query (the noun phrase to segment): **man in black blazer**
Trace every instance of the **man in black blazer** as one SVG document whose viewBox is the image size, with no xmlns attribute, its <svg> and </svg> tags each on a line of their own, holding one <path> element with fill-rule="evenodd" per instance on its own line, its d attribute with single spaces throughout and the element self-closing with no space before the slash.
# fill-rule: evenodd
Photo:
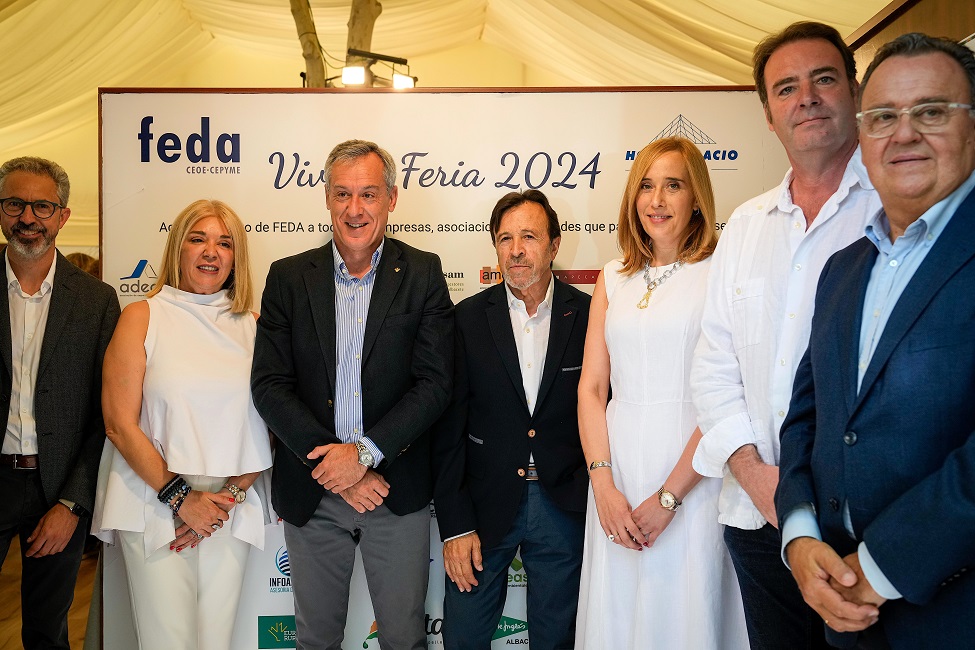
<svg viewBox="0 0 975 650">
<path fill-rule="evenodd" d="M 424 605 L 429 567 L 429 505 L 432 495 L 429 429 L 448 404 L 453 354 L 452 306 L 438 256 L 384 237 L 388 215 L 396 206 L 395 166 L 389 154 L 372 142 L 353 140 L 335 146 L 325 164 L 326 203 L 331 215 L 334 239 L 326 246 L 275 262 L 269 270 L 258 327 L 252 374 L 255 405 L 278 440 L 272 482 L 272 503 L 285 522 L 285 535 L 291 562 L 299 648 L 341 648 L 356 545 L 361 551 L 382 647 L 426 648 Z"/>
<path fill-rule="evenodd" d="M 434 445 L 435 502 L 446 572 L 443 635 L 445 649 L 488 648 L 501 616 L 507 587 L 507 570 L 520 546 L 528 581 L 528 624 L 532 649 L 572 648 L 581 568 L 588 479 L 577 423 L 577 391 L 581 370 L 590 296 L 554 278 L 551 266 L 561 243 L 558 217 L 541 191 L 531 190 L 505 195 L 493 209 L 489 228 L 505 281 L 461 302 L 455 310 L 455 378 L 451 405 L 437 426 Z"/>
<path fill-rule="evenodd" d="M 776 510 L 783 514 L 783 550 L 805 599 L 826 621 L 829 643 L 839 647 L 880 648 L 972 648 L 971 620 L 975 599 L 975 475 L 975 173 L 975 54 L 955 42 L 909 33 L 880 48 L 861 84 L 860 139 L 864 163 L 884 207 L 866 227 L 866 237 L 835 254 L 824 268 L 817 293 L 809 347 L 798 368 L 790 412 L 782 428 L 781 479 L 776 495 Z"/>
<path fill-rule="evenodd" d="M 19 535 L 22 558 L 22 640 L 25 648 L 68 648 L 67 616 L 90 522 L 104 431 L 100 405 L 102 360 L 121 310 L 115 290 L 72 265 L 54 247 L 57 234 L 70 216 L 68 176 L 58 164 L 39 158 L 22 156 L 0 166 L 0 225 L 8 243 L 4 255 L 5 290 L 0 293 L 0 397 L 6 422 L 0 462 L 0 564 L 6 556 L 13 536 Z"/>
</svg>

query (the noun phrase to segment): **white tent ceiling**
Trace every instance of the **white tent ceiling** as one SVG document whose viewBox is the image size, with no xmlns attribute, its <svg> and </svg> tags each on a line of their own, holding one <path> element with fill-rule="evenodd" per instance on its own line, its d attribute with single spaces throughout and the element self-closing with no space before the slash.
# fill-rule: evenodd
<svg viewBox="0 0 975 650">
<path fill-rule="evenodd" d="M 97 87 L 102 86 L 296 86 L 303 63 L 288 0 L 0 0 L 0 38 L 4 62 L 0 73 L 0 159 L 27 154 L 46 155 L 62 162 L 74 179 L 73 214 L 58 242 L 63 245 L 91 246 L 97 243 Z M 794 21 L 806 19 L 832 23 L 844 36 L 853 32 L 888 3 L 884 0 L 682 0 L 676 3 L 657 0 L 383 0 L 383 11 L 376 23 L 371 50 L 411 59 L 412 72 L 425 79 L 415 60 L 448 64 L 456 51 L 473 43 L 485 44 L 544 78 L 579 86 L 751 84 L 749 56 L 758 40 Z M 344 59 L 350 0 L 310 0 L 319 37 L 326 52 Z M 461 70 L 442 85 L 481 86 L 475 73 L 468 82 Z M 228 82 L 224 67 L 228 61 L 240 67 Z"/>
</svg>

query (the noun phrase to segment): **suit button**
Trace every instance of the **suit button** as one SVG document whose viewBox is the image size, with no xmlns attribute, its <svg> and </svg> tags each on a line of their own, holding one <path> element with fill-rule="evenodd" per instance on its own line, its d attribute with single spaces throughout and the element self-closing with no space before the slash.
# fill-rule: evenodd
<svg viewBox="0 0 975 650">
<path fill-rule="evenodd" d="M 843 437 L 843 441 L 849 446 L 856 444 L 857 440 L 857 434 L 852 431 L 847 431 Z"/>
<path fill-rule="evenodd" d="M 328 401 L 327 399 L 327 404 L 329 408 L 332 408 L 333 406 L 333 402 L 330 398 Z"/>
<path fill-rule="evenodd" d="M 528 432 L 528 436 L 531 438 L 535 437 L 536 433 L 537 432 L 533 429 L 530 429 Z"/>
<path fill-rule="evenodd" d="M 523 477 L 526 475 L 526 471 L 522 468 L 519 468 L 517 471 L 518 476 Z"/>
<path fill-rule="evenodd" d="M 839 509 L 839 501 L 835 498 L 830 498 L 829 497 L 828 502 L 830 506 L 834 511 L 838 511 Z"/>
</svg>

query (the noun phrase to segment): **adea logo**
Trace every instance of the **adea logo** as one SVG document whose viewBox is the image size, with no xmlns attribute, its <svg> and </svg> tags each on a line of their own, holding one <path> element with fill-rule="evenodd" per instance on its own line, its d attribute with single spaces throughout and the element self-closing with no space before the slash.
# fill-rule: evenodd
<svg viewBox="0 0 975 650">
<path fill-rule="evenodd" d="M 275 554 L 275 566 L 280 576 L 273 575 L 269 577 L 269 593 L 277 593 L 292 592 L 290 562 L 288 552 L 286 546 L 281 546 Z"/>
<path fill-rule="evenodd" d="M 295 616 L 291 615 L 281 616 L 258 616 L 258 649 L 285 648 L 295 648 L 297 639 Z"/>
<path fill-rule="evenodd" d="M 213 153 L 221 163 L 240 163 L 240 133 L 220 133 L 212 143 L 210 129 L 210 118 L 206 116 L 201 117 L 199 131 L 191 133 L 182 139 L 177 133 L 165 132 L 156 137 L 152 130 L 154 116 L 142 117 L 140 130 L 137 136 L 141 146 L 141 163 L 150 163 L 153 150 L 158 159 L 165 163 L 175 163 L 185 154 L 188 161 L 192 163 L 210 163 Z M 151 147 L 154 139 L 156 140 L 155 147 Z"/>
<path fill-rule="evenodd" d="M 362 649 L 369 649 L 369 641 L 373 639 L 378 639 L 378 627 L 376 621 L 373 621 L 368 634 L 365 638 L 362 643 Z"/>
<path fill-rule="evenodd" d="M 494 640 L 525 632 L 529 629 L 526 621 L 503 616 L 500 619 L 496 630 L 491 639 Z M 527 642 L 527 638 L 523 641 Z"/>
<path fill-rule="evenodd" d="M 508 587 L 526 587 L 528 582 L 528 578 L 527 574 L 524 570 L 523 562 L 518 558 L 516 557 L 512 560 L 507 577 Z"/>
<path fill-rule="evenodd" d="M 120 277 L 119 291 L 122 296 L 134 296 L 145 295 L 153 286 L 158 276 L 146 258 L 138 261 L 131 273 L 128 276 Z"/>
<path fill-rule="evenodd" d="M 485 266 L 480 269 L 479 274 L 479 281 L 481 285 L 490 285 L 499 284 L 503 278 L 502 273 L 499 266 L 495 265 L 496 266 Z"/>
</svg>

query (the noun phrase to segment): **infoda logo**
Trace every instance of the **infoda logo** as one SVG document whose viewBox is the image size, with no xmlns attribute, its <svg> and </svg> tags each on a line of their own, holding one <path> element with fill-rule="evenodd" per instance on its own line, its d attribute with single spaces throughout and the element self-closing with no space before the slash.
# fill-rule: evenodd
<svg viewBox="0 0 975 650">
<path fill-rule="evenodd" d="M 296 629 L 295 616 L 285 615 L 281 616 L 258 616 L 258 649 L 289 648 L 296 648 Z"/>
</svg>

